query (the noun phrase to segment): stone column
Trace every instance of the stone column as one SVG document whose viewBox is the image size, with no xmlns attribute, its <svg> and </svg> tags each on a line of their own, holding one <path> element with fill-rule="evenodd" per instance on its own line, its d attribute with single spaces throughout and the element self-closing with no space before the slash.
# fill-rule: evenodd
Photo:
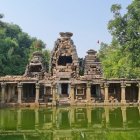
<svg viewBox="0 0 140 140">
<path fill-rule="evenodd" d="M 138 84 L 138 102 L 140 105 L 140 81 Z"/>
<path fill-rule="evenodd" d="M 36 83 L 36 90 L 35 99 L 35 103 L 38 104 L 39 102 L 38 103 L 39 99 L 39 95 L 40 87 L 39 83 Z"/>
<path fill-rule="evenodd" d="M 121 84 L 121 103 L 124 104 L 126 103 L 125 96 L 125 91 L 126 85 L 123 81 Z"/>
<path fill-rule="evenodd" d="M 71 84 L 71 89 L 70 94 L 71 106 L 74 102 L 74 85 Z"/>
<path fill-rule="evenodd" d="M 100 84 L 101 94 L 101 99 L 103 99 L 104 101 L 105 97 L 104 88 L 103 84 Z"/>
<path fill-rule="evenodd" d="M 55 89 L 56 100 L 59 101 L 60 96 L 59 91 L 60 88 L 60 84 L 56 84 Z"/>
<path fill-rule="evenodd" d="M 1 95 L 1 103 L 5 103 L 5 95 L 6 87 L 6 83 L 4 82 L 2 82 L 1 85 L 2 90 Z"/>
<path fill-rule="evenodd" d="M 51 91 L 51 95 L 53 95 L 53 86 L 49 87 L 52 89 L 50 89 Z"/>
<path fill-rule="evenodd" d="M 55 85 L 53 85 L 52 88 L 52 104 L 55 105 L 56 105 L 56 96 Z"/>
<path fill-rule="evenodd" d="M 10 102 L 12 91 L 11 85 L 8 85 L 8 89 L 7 96 L 7 102 Z"/>
<path fill-rule="evenodd" d="M 78 95 L 77 92 L 77 85 L 75 85 L 75 95 L 77 96 Z"/>
<path fill-rule="evenodd" d="M 104 83 L 104 90 L 105 96 L 104 103 L 109 103 L 108 90 L 109 84 L 108 83 Z"/>
<path fill-rule="evenodd" d="M 12 89 L 11 93 L 11 97 L 15 96 L 15 85 L 13 85 L 11 91 Z"/>
<path fill-rule="evenodd" d="M 44 84 L 44 95 L 46 95 L 46 86 Z"/>
<path fill-rule="evenodd" d="M 91 84 L 89 83 L 87 84 L 86 95 L 86 99 L 88 102 L 89 104 L 91 101 Z"/>
<path fill-rule="evenodd" d="M 20 105 L 22 102 L 22 90 L 23 84 L 22 83 L 18 83 L 17 87 L 18 89 L 18 101 L 17 101 Z"/>
</svg>

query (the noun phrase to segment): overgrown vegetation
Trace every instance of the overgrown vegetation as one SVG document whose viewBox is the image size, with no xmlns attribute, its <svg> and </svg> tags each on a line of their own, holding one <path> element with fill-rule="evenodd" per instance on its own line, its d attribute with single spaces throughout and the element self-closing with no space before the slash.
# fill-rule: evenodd
<svg viewBox="0 0 140 140">
<path fill-rule="evenodd" d="M 24 73 L 25 69 L 29 59 L 34 51 L 42 51 L 45 56 L 44 58 L 45 58 L 46 63 L 48 63 L 50 56 L 50 55 L 49 51 L 45 49 L 45 45 L 42 41 L 30 36 L 26 33 L 22 31 L 22 30 L 18 25 L 7 23 L 2 21 L 3 16 L 4 15 L 0 14 L 0 76 L 5 75 L 19 75 Z"/>
<path fill-rule="evenodd" d="M 140 78 L 140 1 L 138 0 L 133 0 L 131 4 L 127 7 L 127 11 L 125 15 L 121 15 L 120 11 L 121 9 L 121 5 L 117 4 L 112 5 L 111 10 L 113 14 L 113 19 L 109 21 L 108 25 L 108 29 L 112 36 L 112 41 L 110 45 L 103 43 L 101 43 L 101 47 L 99 52 L 99 56 L 103 66 L 104 76 L 107 78 L 112 78 L 110 77 L 117 78 Z"/>
</svg>

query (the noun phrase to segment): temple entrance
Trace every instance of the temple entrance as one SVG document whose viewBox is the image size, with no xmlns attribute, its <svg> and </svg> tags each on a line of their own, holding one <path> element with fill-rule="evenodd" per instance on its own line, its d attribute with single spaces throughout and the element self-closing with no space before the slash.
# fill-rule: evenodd
<svg viewBox="0 0 140 140">
<path fill-rule="evenodd" d="M 35 100 L 35 94 L 36 90 L 35 87 L 35 83 L 29 83 L 27 84 L 23 84 L 23 91 L 22 98 L 22 102 L 34 102 Z"/>
<path fill-rule="evenodd" d="M 91 97 L 97 97 L 96 92 L 96 85 L 92 85 L 91 88 Z"/>
<path fill-rule="evenodd" d="M 120 83 L 110 83 L 109 86 L 109 96 L 108 94 L 109 98 L 109 101 L 112 102 L 120 102 L 121 100 L 121 87 Z"/>
<path fill-rule="evenodd" d="M 69 84 L 67 83 L 61 83 L 59 87 L 58 86 L 59 94 L 59 105 L 69 105 L 69 98 L 68 100 L 69 94 Z"/>
<path fill-rule="evenodd" d="M 131 83 L 133 84 L 127 84 L 126 87 L 126 101 L 129 102 L 137 102 L 138 100 L 138 87 L 136 83 Z"/>
<path fill-rule="evenodd" d="M 62 83 L 61 86 L 61 93 L 62 97 L 68 97 L 68 84 L 66 83 Z"/>
<path fill-rule="evenodd" d="M 91 85 L 91 97 L 98 99 L 100 98 L 100 85 L 96 84 L 98 85 Z"/>
</svg>

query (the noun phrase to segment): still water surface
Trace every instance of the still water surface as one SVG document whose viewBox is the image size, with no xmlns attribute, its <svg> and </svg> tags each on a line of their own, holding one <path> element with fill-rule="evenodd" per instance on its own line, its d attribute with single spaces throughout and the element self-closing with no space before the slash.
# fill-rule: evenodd
<svg viewBox="0 0 140 140">
<path fill-rule="evenodd" d="M 138 107 L 81 107 L 65 107 L 61 108 L 51 108 L 43 109 L 45 108 L 35 109 L 0 109 L 0 140 L 140 140 L 140 108 Z"/>
</svg>

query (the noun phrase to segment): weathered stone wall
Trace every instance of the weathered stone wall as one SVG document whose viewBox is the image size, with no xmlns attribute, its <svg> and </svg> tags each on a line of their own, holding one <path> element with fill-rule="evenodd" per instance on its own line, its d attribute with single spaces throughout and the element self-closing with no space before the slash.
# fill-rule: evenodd
<svg viewBox="0 0 140 140">
<path fill-rule="evenodd" d="M 85 55 L 85 61 L 84 72 L 84 76 L 89 77 L 87 78 L 92 79 L 101 78 L 102 77 L 102 73 L 101 64 L 98 60 L 96 54 L 97 52 L 93 50 L 90 50 L 86 53 L 88 53 L 86 57 Z"/>
<path fill-rule="evenodd" d="M 43 54 L 42 53 L 37 51 L 38 52 L 34 52 L 32 57 L 29 63 L 28 65 L 27 63 L 26 69 L 24 75 L 24 76 L 31 77 L 37 77 L 39 79 L 43 79 L 44 73 L 46 71 L 45 66 L 43 59 Z"/>
<path fill-rule="evenodd" d="M 55 43 L 54 48 L 51 55 L 51 63 L 50 61 L 51 67 L 51 72 L 52 76 L 66 78 L 77 77 L 79 73 L 79 65 L 78 56 L 76 51 L 76 47 L 73 42 L 71 38 L 71 36 L 74 34 L 67 32 L 65 33 L 61 32 L 60 35 L 60 39 L 59 37 Z"/>
</svg>

